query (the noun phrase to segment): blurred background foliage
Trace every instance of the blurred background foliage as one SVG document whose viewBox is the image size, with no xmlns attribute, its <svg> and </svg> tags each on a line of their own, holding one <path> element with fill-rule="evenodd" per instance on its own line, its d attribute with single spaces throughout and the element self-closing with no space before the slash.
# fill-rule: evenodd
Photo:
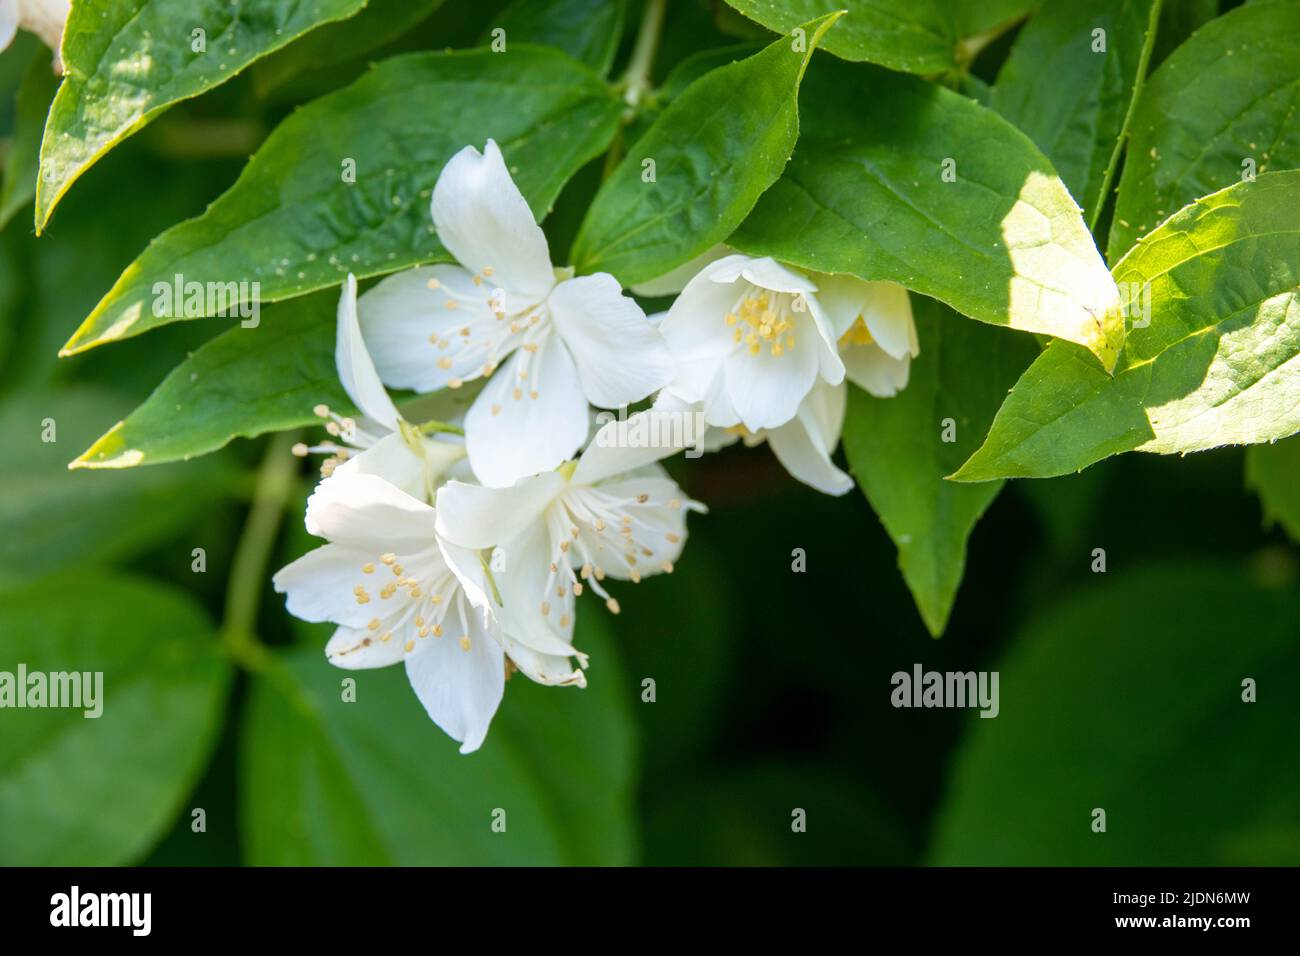
<svg viewBox="0 0 1300 956">
<path fill-rule="evenodd" d="M 578 644 L 593 655 L 589 690 L 547 690 L 515 677 L 483 751 L 466 758 L 423 714 L 400 671 L 337 672 L 320 653 L 329 628 L 292 621 L 270 588 L 269 571 L 313 545 L 300 520 L 314 474 L 284 453 L 284 440 L 239 441 L 201 460 L 124 472 L 69 472 L 65 465 L 145 397 L 184 356 L 215 334 L 211 322 L 183 322 L 68 360 L 55 352 L 135 255 L 162 229 L 200 212 L 234 180 L 247 156 L 287 113 L 394 51 L 475 45 L 496 23 L 527 23 L 527 15 L 494 0 L 374 1 L 365 20 L 321 30 L 199 99 L 179 105 L 91 169 L 38 241 L 25 198 L 0 234 L 0 670 L 104 670 L 107 708 L 98 721 L 56 710 L 0 712 L 0 864 L 515 863 L 657 864 L 1300 863 L 1298 552 L 1244 484 L 1246 451 L 1229 448 L 1179 459 L 1125 454 L 1071 478 L 1011 483 L 976 527 L 951 622 L 942 641 L 930 639 L 897 569 L 895 549 L 860 491 L 832 500 L 793 482 L 763 447 L 673 463 L 677 478 L 712 511 L 695 519 L 678 573 L 620 589 L 621 616 L 584 606 Z M 678 0 L 672 5 L 657 62 L 663 97 L 764 32 L 720 4 Z M 1000 670 L 1001 714 L 892 708 L 890 675 L 919 663 L 928 670 Z M 0 136 L 23 148 L 13 97 L 26 72 L 49 55 L 25 34 L 0 60 Z M 559 262 L 602 175 L 599 160 L 572 179 L 545 225 Z M 1214 12 L 1214 3 L 1167 1 L 1157 59 Z M 1011 47 L 1005 36 L 977 60 L 967 90 L 977 97 Z M 615 55 L 574 27 L 554 39 L 595 64 Z M 250 622 L 269 654 L 245 641 L 250 592 L 261 600 Z M 625 57 L 637 16 L 631 4 L 616 57 Z M 340 703 L 341 678 L 357 679 L 357 703 Z M 1092 808 L 1107 809 L 1108 833 L 1091 833 Z M 1241 703 L 1241 682 L 1258 681 L 1258 703 Z M 507 834 L 491 831 L 494 809 L 507 810 Z M 807 811 L 807 833 L 791 832 L 794 809 Z M 56 422 L 57 442 L 41 442 L 45 419 Z M 795 548 L 807 554 L 806 572 L 791 571 Z M 1105 548 L 1106 572 L 1093 572 L 1095 548 Z"/>
</svg>

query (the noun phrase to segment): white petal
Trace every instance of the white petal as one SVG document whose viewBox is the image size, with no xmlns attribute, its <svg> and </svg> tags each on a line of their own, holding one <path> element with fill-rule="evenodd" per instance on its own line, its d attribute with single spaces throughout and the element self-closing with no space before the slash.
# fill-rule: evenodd
<svg viewBox="0 0 1300 956">
<path fill-rule="evenodd" d="M 353 670 L 385 667 L 398 662 L 403 656 L 403 642 L 396 634 L 385 641 L 376 635 L 383 633 L 363 628 L 339 627 L 326 645 L 325 652 L 330 663 L 340 668 Z"/>
<path fill-rule="evenodd" d="M 903 286 L 890 282 L 871 283 L 871 295 L 862 313 L 865 324 L 877 343 L 887 354 L 896 359 L 918 356 L 919 346 L 909 294 Z"/>
<path fill-rule="evenodd" d="M 502 642 L 507 654 L 521 672 L 535 682 L 550 686 L 569 686 L 586 687 L 586 679 L 583 670 L 574 667 L 570 657 L 540 654 L 523 644 L 506 635 L 502 635 Z"/>
<path fill-rule="evenodd" d="M 762 288 L 781 293 L 816 293 L 818 286 L 806 276 L 780 264 L 770 257 L 755 258 L 741 255 L 721 259 L 710 268 L 708 275 L 712 282 L 731 283 L 741 278 Z"/>
<path fill-rule="evenodd" d="M 724 365 L 723 372 L 716 377 L 704 395 L 702 403 L 707 423 L 711 426 L 726 429 L 731 429 L 741 425 L 741 418 L 732 401 L 727 388 L 727 382 Z"/>
<path fill-rule="evenodd" d="M 632 299 L 624 295 L 617 281 L 605 272 L 566 280 L 555 287 L 548 300 L 555 327 L 574 360 L 586 396 L 594 406 L 616 408 L 639 401 L 668 383 L 673 375 L 673 359 L 661 334 Z"/>
<path fill-rule="evenodd" d="M 673 357 L 679 363 L 703 363 L 705 367 L 696 374 L 697 381 L 708 381 L 707 371 L 716 370 L 716 364 L 709 366 L 709 362 L 717 363 L 734 349 L 733 328 L 726 324 L 725 315 L 734 309 L 748 290 L 747 286 L 716 282 L 713 274 L 732 260 L 745 260 L 744 256 L 730 256 L 708 267 L 687 284 L 681 295 L 675 300 L 659 327 Z M 703 386 L 688 390 L 694 393 L 703 391 Z M 699 399 L 699 394 L 691 394 L 692 398 Z"/>
<path fill-rule="evenodd" d="M 833 333 L 837 340 L 847 332 L 861 314 L 866 297 L 868 283 L 853 276 L 845 274 L 834 274 L 818 273 L 814 275 L 819 289 L 817 297 L 832 326 Z"/>
<path fill-rule="evenodd" d="M 694 406 L 676 407 L 658 406 L 635 414 L 624 420 L 611 421 L 600 428 L 581 456 L 572 476 L 573 484 L 591 484 L 631 471 L 675 454 L 702 441 L 707 428 L 701 411 Z"/>
<path fill-rule="evenodd" d="M 826 494 L 841 495 L 852 489 L 853 479 L 832 464 L 831 455 L 838 443 L 845 413 L 847 388 L 842 384 L 838 386 L 820 385 L 813 388 L 802 404 L 796 417 L 787 424 L 766 432 L 767 440 L 777 458 L 793 477 Z"/>
<path fill-rule="evenodd" d="M 519 481 L 513 487 L 493 488 L 451 481 L 439 489 L 437 497 L 437 528 L 440 535 L 453 544 L 476 550 L 492 547 L 516 536 L 528 525 L 538 522 L 544 510 L 565 487 L 565 479 L 559 473 L 549 472 Z"/>
<path fill-rule="evenodd" d="M 373 550 L 352 548 L 334 544 L 327 544 L 308 552 L 277 572 L 272 579 L 275 592 L 286 594 L 286 609 L 294 616 L 309 622 L 329 621 L 356 628 L 363 628 L 375 615 L 375 603 L 359 604 L 353 590 L 359 584 L 365 585 L 366 577 L 361 569 L 366 563 L 375 561 L 377 554 Z"/>
<path fill-rule="evenodd" d="M 466 416 L 466 442 L 471 466 L 481 482 L 492 487 L 508 487 L 520 478 L 551 470 L 574 456 L 588 435 L 587 404 L 574 364 L 563 342 L 555 334 L 545 334 L 533 354 L 522 348 L 489 380 Z"/>
<path fill-rule="evenodd" d="M 0 0 L 0 51 L 6 49 L 12 42 L 16 33 L 18 22 L 17 0 Z"/>
<path fill-rule="evenodd" d="M 659 297 L 678 294 L 707 266 L 733 253 L 727 246 L 719 244 L 709 249 L 678 267 L 654 279 L 632 286 L 631 291 L 641 297 Z"/>
<path fill-rule="evenodd" d="M 696 457 L 705 452 L 715 452 L 736 442 L 740 436 L 737 432 L 709 424 L 705 415 L 703 402 L 687 402 L 667 388 L 657 397 L 652 410 L 672 413 L 683 417 L 683 422 L 692 421 L 689 426 L 684 424 L 683 428 L 698 437 L 686 457 Z"/>
<path fill-rule="evenodd" d="M 818 350 L 813 342 L 807 342 L 807 323 L 801 323 L 798 329 L 799 340 L 796 346 L 775 357 L 765 350 L 753 355 L 744 350 L 737 351 L 727 359 L 724 366 L 727 395 L 742 423 L 751 431 L 780 426 L 792 418 L 818 376 Z M 709 419 L 713 424 L 727 425 L 710 414 Z"/>
<path fill-rule="evenodd" d="M 889 281 L 865 281 L 850 275 L 818 275 L 819 292 L 818 298 L 828 316 L 837 339 L 842 338 L 860 317 L 878 345 L 894 358 L 918 355 L 919 349 L 909 294 L 903 286 Z"/>
<path fill-rule="evenodd" d="M 504 678 L 504 657 L 501 645 L 475 618 L 467 634 L 468 648 L 454 635 L 416 639 L 415 649 L 405 656 L 406 671 L 412 687 L 432 720 L 453 739 L 462 743 L 460 753 L 470 753 L 479 748 L 503 696 Z"/>
<path fill-rule="evenodd" d="M 306 525 L 308 532 L 331 541 L 375 552 L 414 553 L 430 548 L 435 542 L 435 513 L 431 507 L 379 477 L 367 474 L 336 474 L 321 482 L 307 501 Z"/>
<path fill-rule="evenodd" d="M 440 174 L 432 195 L 431 212 L 440 241 L 464 267 L 477 274 L 487 273 L 487 279 L 514 293 L 542 298 L 555 283 L 546 239 L 528 205 L 509 174 L 497 144 L 489 139 L 482 154 L 469 145 L 450 159 Z"/>
<path fill-rule="evenodd" d="M 905 387 L 909 379 L 910 357 L 893 358 L 875 344 L 862 346 L 851 346 L 844 351 L 843 358 L 849 380 L 878 398 L 892 397 Z"/>
<path fill-rule="evenodd" d="M 464 445 L 422 437 L 421 442 L 422 454 L 415 452 L 401 433 L 395 432 L 386 436 L 365 451 L 351 457 L 334 470 L 333 477 L 351 474 L 366 474 L 380 477 L 414 498 L 431 503 L 433 492 L 443 475 L 453 463 L 465 457 Z"/>
<path fill-rule="evenodd" d="M 438 540 L 439 551 L 448 568 L 453 572 L 466 599 L 479 615 L 485 610 L 494 618 L 498 607 L 490 596 L 490 584 L 478 550 L 461 547 L 450 542 L 440 536 Z"/>
<path fill-rule="evenodd" d="M 339 377 L 345 391 L 359 410 L 366 416 L 391 432 L 397 429 L 400 416 L 381 381 L 363 340 L 357 313 L 357 286 L 355 276 L 349 273 L 343 286 L 337 311 L 336 364 Z"/>
<path fill-rule="evenodd" d="M 471 274 L 458 266 L 439 265 L 409 270 L 387 277 L 360 297 L 358 308 L 365 339 L 381 379 L 391 386 L 425 392 L 442 389 L 455 379 L 466 383 L 484 374 L 485 368 L 503 359 L 521 338 L 510 331 L 510 320 L 497 318 L 490 301 L 495 289 L 486 283 L 476 285 Z"/>
<path fill-rule="evenodd" d="M 534 522 L 520 534 L 498 547 L 492 555 L 493 572 L 503 603 L 500 615 L 502 631 L 534 651 L 551 656 L 572 656 L 577 654 L 571 644 L 575 616 L 573 591 L 566 587 L 564 595 L 556 593 L 557 581 L 568 581 L 550 570 L 562 555 L 554 545 L 555 539 L 545 522 Z"/>
<path fill-rule="evenodd" d="M 818 373 L 825 382 L 831 385 L 838 385 L 844 380 L 845 369 L 839 354 L 837 337 L 830 321 L 816 296 L 809 295 L 804 298 L 816 337 L 815 341 L 818 358 Z"/>
</svg>

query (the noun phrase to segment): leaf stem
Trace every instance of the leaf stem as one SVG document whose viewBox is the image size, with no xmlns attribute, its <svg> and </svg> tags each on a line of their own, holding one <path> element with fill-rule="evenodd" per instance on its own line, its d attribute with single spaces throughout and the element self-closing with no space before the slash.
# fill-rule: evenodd
<svg viewBox="0 0 1300 956">
<path fill-rule="evenodd" d="M 668 0 L 647 0 L 638 29 L 637 38 L 626 69 L 615 89 L 621 91 L 625 106 L 620 123 L 606 153 L 601 177 L 602 181 L 608 179 L 624 156 L 625 139 L 624 130 L 635 118 L 651 88 L 650 76 L 661 33 Z"/>
<path fill-rule="evenodd" d="M 283 433 L 272 437 L 259 470 L 251 506 L 233 558 L 229 579 L 220 643 L 236 662 L 251 670 L 260 670 L 266 665 L 267 651 L 256 635 L 256 620 L 270 556 L 296 475 L 297 465 L 291 449 L 298 436 L 293 433 Z"/>
<path fill-rule="evenodd" d="M 624 102 L 628 105 L 628 120 L 635 113 L 645 95 L 650 88 L 650 76 L 661 33 L 668 0 L 647 0 L 639 27 L 635 45 L 622 81 Z"/>
<path fill-rule="evenodd" d="M 1162 0 L 1155 0 L 1150 11 L 1146 35 L 1140 52 L 1134 86 L 1122 123 L 1120 131 L 1103 175 L 1102 183 L 1087 222 L 1090 233 L 1095 231 L 1108 197 L 1120 159 L 1128 139 L 1131 125 L 1146 79 L 1162 10 Z M 1099 249 L 1103 244 L 1098 240 Z"/>
</svg>

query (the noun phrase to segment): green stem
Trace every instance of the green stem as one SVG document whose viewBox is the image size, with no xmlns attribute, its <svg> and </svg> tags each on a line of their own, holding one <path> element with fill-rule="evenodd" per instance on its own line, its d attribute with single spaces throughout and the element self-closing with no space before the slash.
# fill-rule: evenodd
<svg viewBox="0 0 1300 956">
<path fill-rule="evenodd" d="M 256 636 L 256 621 L 261 595 L 265 586 L 267 568 L 286 504 L 294 485 L 297 472 L 297 459 L 290 453 L 297 436 L 284 432 L 271 440 L 259 472 L 251 506 L 235 552 L 227 587 L 227 595 L 220 640 L 223 647 L 238 663 L 251 670 L 263 669 L 268 652 Z"/>
<path fill-rule="evenodd" d="M 635 44 L 626 69 L 617 87 L 622 93 L 626 106 L 618 129 L 606 153 L 602 174 L 602 181 L 610 176 L 623 157 L 625 144 L 624 130 L 635 118 L 647 94 L 651 89 L 650 77 L 662 30 L 668 0 L 646 0 Z"/>
<path fill-rule="evenodd" d="M 668 0 L 647 0 L 639 27 L 636 42 L 623 78 L 624 100 L 633 115 L 650 86 L 650 76 L 661 33 Z"/>
<path fill-rule="evenodd" d="M 1122 123 L 1121 129 L 1107 164 L 1101 185 L 1088 221 L 1089 231 L 1095 231 L 1108 197 L 1121 154 L 1125 148 L 1132 120 L 1141 94 L 1143 90 L 1156 37 L 1163 0 L 1155 0 L 1150 11 L 1146 34 L 1139 58 L 1134 87 Z M 1102 242 L 1096 236 L 1099 248 Z"/>
</svg>

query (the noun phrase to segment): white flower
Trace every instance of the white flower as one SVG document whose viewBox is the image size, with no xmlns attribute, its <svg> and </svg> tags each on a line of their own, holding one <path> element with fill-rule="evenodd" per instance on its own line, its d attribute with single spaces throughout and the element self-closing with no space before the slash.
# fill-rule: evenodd
<svg viewBox="0 0 1300 956">
<path fill-rule="evenodd" d="M 70 8 L 70 0 L 0 0 L 0 51 L 6 49 L 12 42 L 19 27 L 37 34 L 54 52 L 56 69 L 61 72 L 60 47 L 64 27 Z"/>
<path fill-rule="evenodd" d="M 919 344 L 908 292 L 902 285 L 886 281 L 865 281 L 852 276 L 814 274 L 819 300 L 834 327 L 847 378 L 872 395 L 881 398 L 891 397 L 907 385 L 911 360 L 919 354 Z"/>
<path fill-rule="evenodd" d="M 750 433 L 742 424 L 725 428 L 709 426 L 701 442 L 704 451 L 715 451 L 741 440 L 749 448 L 766 442 L 778 460 L 791 476 L 821 492 L 837 496 L 847 493 L 853 486 L 853 478 L 833 464 L 831 457 L 839 442 L 847 403 L 847 390 L 844 384 L 832 386 L 818 380 L 800 404 L 794 417 L 783 425 Z M 655 410 L 687 415 L 701 407 L 684 401 L 665 391 L 654 406 Z"/>
<path fill-rule="evenodd" d="M 521 477 L 551 470 L 574 455 L 588 435 L 587 405 L 618 408 L 643 399 L 670 381 L 673 361 L 659 333 L 613 277 L 604 273 L 578 277 L 552 266 L 546 239 L 510 174 L 495 142 L 489 140 L 482 154 L 470 146 L 455 155 L 444 168 L 433 191 L 431 211 L 439 239 L 460 264 L 415 269 L 389 277 L 363 296 L 359 305 L 364 332 L 382 379 L 391 386 L 427 392 L 491 376 L 466 415 L 467 448 L 474 472 L 483 484 L 505 488 Z"/>
<path fill-rule="evenodd" d="M 724 428 L 742 425 L 751 432 L 777 427 L 791 420 L 818 378 L 832 385 L 842 382 L 845 370 L 837 353 L 835 333 L 817 298 L 817 286 L 805 276 L 768 259 L 733 254 L 707 265 L 687 284 L 659 326 L 679 367 L 669 390 L 687 402 L 702 402 L 707 422 Z"/>
<path fill-rule="evenodd" d="M 288 611 L 309 622 L 329 621 L 340 625 L 325 649 L 330 662 L 345 669 L 367 669 L 403 662 L 411 685 L 431 718 L 468 753 L 480 747 L 503 693 L 507 654 L 520 670 L 541 683 L 584 685 L 583 672 L 573 670 L 564 656 L 545 654 L 505 635 L 489 611 L 486 576 L 476 555 L 438 539 L 434 509 L 374 475 L 337 474 L 321 483 L 309 500 L 306 519 L 308 531 L 329 541 L 288 565 L 273 577 L 276 592 L 286 593 Z M 550 642 L 568 655 L 577 652 Z"/>
<path fill-rule="evenodd" d="M 785 417 L 788 402 L 768 420 L 784 419 L 774 427 L 750 428 L 748 422 L 728 422 L 708 400 L 709 389 L 725 390 L 729 382 L 725 366 L 719 380 L 714 344 L 691 338 L 703 323 L 697 315 L 715 315 L 726 299 L 708 286 L 696 285 L 696 300 L 682 310 L 677 303 L 658 322 L 680 362 L 681 374 L 657 399 L 655 409 L 684 415 L 703 408 L 710 425 L 702 443 L 706 450 L 715 450 L 742 439 L 750 448 L 766 441 L 782 464 L 794 478 L 826 494 L 841 495 L 852 489 L 853 479 L 833 464 L 831 457 L 839 442 L 847 401 L 846 385 L 815 377 L 792 415 Z M 783 271 L 782 286 L 792 289 L 800 279 L 807 283 L 802 296 L 810 316 L 814 307 L 824 316 L 847 378 L 877 398 L 889 398 L 907 385 L 911 361 L 920 351 L 907 289 L 897 283 L 864 281 L 852 276 L 802 272 L 760 259 Z M 734 361 L 735 347 L 744 345 L 753 356 L 785 349 L 780 341 L 783 320 L 763 321 L 772 304 L 758 291 L 758 303 L 747 307 L 746 299 L 723 314 L 723 321 L 731 328 L 732 348 L 726 361 Z M 769 292 L 776 287 L 769 266 L 755 267 L 752 261 L 718 247 L 693 262 L 701 269 L 686 285 L 688 289 L 707 275 L 714 284 L 726 281 L 736 270 L 735 262 L 742 262 Z M 685 270 L 676 270 L 644 287 L 657 293 L 669 293 L 686 279 Z M 826 330 L 807 321 L 814 328 L 824 343 Z M 725 265 L 714 274 L 709 273 L 710 264 Z M 704 331 L 716 333 L 717 321 Z M 710 314 L 708 294 L 715 296 Z M 676 312 L 675 326 L 667 325 Z"/>
<path fill-rule="evenodd" d="M 359 420 L 340 416 L 323 405 L 316 407 L 317 414 L 328 419 L 327 430 L 344 443 L 326 442 L 313 446 L 295 445 L 295 454 L 327 453 L 332 456 L 322 465 L 322 475 L 354 473 L 378 475 L 415 497 L 432 503 L 438 480 L 456 462 L 465 456 L 465 446 L 451 441 L 432 439 L 404 420 L 380 380 L 362 338 L 357 315 L 356 277 L 349 274 L 342 290 L 338 310 L 335 357 L 340 383 L 362 415 Z"/>
<path fill-rule="evenodd" d="M 668 435 L 671 425 L 640 430 L 639 416 L 662 416 L 650 410 L 623 422 L 612 422 L 601 428 L 579 460 L 554 471 L 523 479 L 510 488 L 489 488 L 450 481 L 438 491 L 438 530 L 447 540 L 476 551 L 493 548 L 492 567 L 503 605 L 500 616 L 507 631 L 540 650 L 553 641 L 567 646 L 574 624 L 574 600 L 588 586 L 617 614 L 618 604 L 602 586 L 607 577 L 636 582 L 648 575 L 672 571 L 686 540 L 686 512 L 706 510 L 700 503 L 687 499 L 656 461 L 678 450 L 679 446 L 635 443 L 633 434 Z"/>
</svg>

